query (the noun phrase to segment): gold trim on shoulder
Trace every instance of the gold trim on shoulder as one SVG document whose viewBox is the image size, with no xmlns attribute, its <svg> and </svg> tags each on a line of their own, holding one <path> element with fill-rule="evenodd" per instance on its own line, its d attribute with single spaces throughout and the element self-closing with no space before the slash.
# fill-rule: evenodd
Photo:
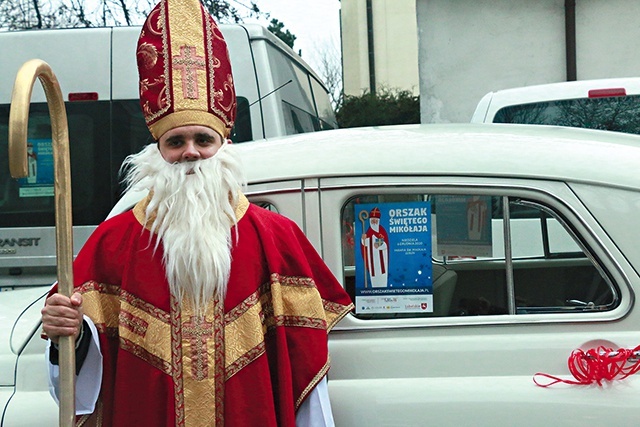
<svg viewBox="0 0 640 427">
<path fill-rule="evenodd" d="M 156 213 L 154 211 L 147 219 L 147 208 L 151 200 L 153 194 L 151 191 L 148 195 L 137 203 L 132 210 L 135 217 L 140 224 L 145 228 L 150 231 L 152 226 L 155 221 L 156 217 Z"/>
<path fill-rule="evenodd" d="M 239 193 L 238 202 L 235 211 L 236 216 L 238 223 L 246 213 L 249 207 L 250 203 L 249 201 L 243 193 Z"/>
</svg>

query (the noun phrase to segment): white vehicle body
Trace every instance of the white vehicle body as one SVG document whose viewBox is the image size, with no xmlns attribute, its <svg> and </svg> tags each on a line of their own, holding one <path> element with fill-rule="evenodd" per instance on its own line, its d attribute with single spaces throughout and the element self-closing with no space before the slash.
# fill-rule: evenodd
<svg viewBox="0 0 640 427">
<path fill-rule="evenodd" d="M 618 103 L 624 100 L 624 109 L 629 110 L 629 104 L 633 104 L 633 111 L 627 113 L 633 115 L 629 118 L 636 121 L 640 119 L 639 94 L 640 96 L 640 78 L 612 78 L 608 79 L 573 81 L 521 87 L 501 90 L 487 93 L 479 102 L 471 119 L 471 123 L 507 123 L 530 124 L 564 125 L 578 127 L 586 127 L 604 130 L 618 130 L 630 133 L 640 133 L 635 127 L 626 130 L 624 125 L 617 128 L 604 120 L 590 123 L 584 120 L 567 120 L 566 116 L 558 114 L 558 105 L 579 102 L 580 109 L 584 109 L 588 105 L 593 104 L 593 110 L 611 108 L 610 103 Z M 519 109 L 529 109 L 539 105 L 543 110 L 543 114 L 516 114 Z"/>
<path fill-rule="evenodd" d="M 336 130 L 239 145 L 249 180 L 246 194 L 252 202 L 274 209 L 297 222 L 349 293 L 358 296 L 353 257 L 360 251 L 353 243 L 351 208 L 366 199 L 382 205 L 408 199 L 431 202 L 433 222 L 445 220 L 440 197 L 476 195 L 491 198 L 493 234 L 490 240 L 493 252 L 490 257 L 442 258 L 435 253 L 441 236 L 437 224 L 430 229 L 435 242 L 430 264 L 445 273 L 431 281 L 435 311 L 416 314 L 392 311 L 371 315 L 357 309 L 340 322 L 329 337 L 332 367 L 329 373 L 329 392 L 337 426 L 487 426 L 506 425 L 533 426 L 634 425 L 640 403 L 640 376 L 588 385 L 559 384 L 545 389 L 534 385 L 533 376 L 540 372 L 571 380 L 566 362 L 573 349 L 633 348 L 640 344 L 640 313 L 634 301 L 640 285 L 640 233 L 637 226 L 640 186 L 636 165 L 640 164 L 639 137 L 611 132 L 531 126 L 488 126 L 467 124 L 412 126 Z M 39 311 L 33 308 L 20 317 L 20 311 L 47 289 L 35 288 L 0 293 L 0 408 L 4 427 L 57 425 L 56 408 L 46 392 L 44 342 L 39 336 Z M 531 222 L 539 212 L 549 216 L 552 235 L 563 229 L 566 239 L 539 244 L 540 252 L 530 251 Z M 474 311 L 467 303 L 474 299 L 496 310 Z M 517 247 L 524 234 L 528 253 L 519 253 Z M 142 196 L 138 193 L 121 204 L 123 210 Z M 377 152 L 385 154 L 380 161 L 366 161 Z M 544 226 L 536 228 L 544 240 Z M 11 327 L 17 320 L 19 327 L 11 334 Z"/>
<path fill-rule="evenodd" d="M 274 137 L 303 132 L 337 127 L 326 89 L 318 76 L 302 58 L 262 26 L 254 24 L 221 24 L 220 28 L 228 45 L 237 95 L 251 105 L 240 104 L 239 109 L 250 108 L 250 140 Z M 136 58 L 136 47 L 141 27 L 125 27 L 82 28 L 21 31 L 0 33 L 0 54 L 2 58 L 2 84 L 0 88 L 0 105 L 9 103 L 14 79 L 19 68 L 28 60 L 36 58 L 44 60 L 51 66 L 59 81 L 66 101 L 72 95 L 95 93 L 98 100 L 138 100 L 139 94 Z M 302 111 L 305 117 L 299 117 L 303 130 L 293 128 L 292 115 L 282 104 L 293 106 L 298 111 Z M 36 85 L 31 102 L 46 102 L 40 85 Z M 315 130 L 312 121 L 318 122 Z"/>
<path fill-rule="evenodd" d="M 34 58 L 45 60 L 57 76 L 66 102 L 70 138 L 75 255 L 97 224 L 103 220 L 120 196 L 121 188 L 118 172 L 124 158 L 152 142 L 139 106 L 138 75 L 136 61 L 136 47 L 141 27 L 102 28 L 41 30 L 0 33 L 0 55 L 2 62 L 0 93 L 0 151 L 7 153 L 8 119 L 13 82 L 22 63 Z M 232 137 L 236 143 L 337 127 L 327 91 L 316 74 L 297 54 L 260 25 L 220 25 L 228 44 L 238 99 L 238 116 Z M 31 182 L 13 180 L 9 177 L 7 155 L 0 157 L 0 260 L 0 289 L 51 283 L 55 280 L 55 241 L 53 209 L 53 183 L 50 123 L 44 93 L 40 84 L 35 84 L 33 92 L 29 123 L 28 141 L 39 150 L 34 158 L 37 174 Z"/>
</svg>

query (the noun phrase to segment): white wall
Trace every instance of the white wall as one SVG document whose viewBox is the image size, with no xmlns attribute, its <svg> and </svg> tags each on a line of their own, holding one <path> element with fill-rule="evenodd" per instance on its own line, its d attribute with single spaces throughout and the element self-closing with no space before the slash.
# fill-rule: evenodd
<svg viewBox="0 0 640 427">
<path fill-rule="evenodd" d="M 365 0 L 341 0 L 341 34 L 343 70 L 343 89 L 345 94 L 352 95 L 360 95 L 364 90 L 368 90 L 369 84 L 368 52 L 367 31 L 366 6 Z"/>
<path fill-rule="evenodd" d="M 396 88 L 408 90 L 417 95 L 419 94 L 418 49 L 416 6 L 415 0 L 373 0 L 373 18 L 375 54 L 376 80 L 377 86 L 383 85 L 390 88 Z"/>
<path fill-rule="evenodd" d="M 635 77 L 640 76 L 640 0 L 578 0 L 576 4 L 577 75 L 579 80 L 613 77 Z"/>
<path fill-rule="evenodd" d="M 417 0 L 420 90 L 421 98 L 421 122 L 426 123 L 451 122 L 469 122 L 476 104 L 484 94 L 490 91 L 512 87 L 565 80 L 564 0 Z"/>
<path fill-rule="evenodd" d="M 417 95 L 419 91 L 418 60 L 418 45 L 415 0 L 373 0 L 372 5 L 376 87 L 410 90 Z M 342 44 L 344 79 L 344 92 L 350 95 L 360 95 L 370 88 L 367 29 L 366 0 L 341 0 L 341 18 Z"/>
<path fill-rule="evenodd" d="M 566 69 L 564 0 L 373 0 L 376 85 L 412 90 L 421 96 L 421 119 L 423 123 L 442 122 L 469 122 L 478 101 L 488 92 L 512 87 L 566 81 Z M 640 0 L 576 0 L 577 79 L 640 76 Z M 341 0 L 344 89 L 346 94 L 359 95 L 369 88 L 366 0 Z"/>
</svg>

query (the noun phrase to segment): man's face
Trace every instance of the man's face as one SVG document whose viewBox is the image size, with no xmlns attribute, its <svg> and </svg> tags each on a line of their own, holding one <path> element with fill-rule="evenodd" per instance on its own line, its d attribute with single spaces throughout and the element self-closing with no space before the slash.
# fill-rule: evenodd
<svg viewBox="0 0 640 427">
<path fill-rule="evenodd" d="M 206 159 L 215 155 L 222 145 L 222 136 L 212 129 L 204 126 L 194 125 L 189 125 L 172 129 L 163 134 L 158 141 L 158 146 L 161 154 L 165 161 L 169 163 L 179 163 Z"/>
</svg>

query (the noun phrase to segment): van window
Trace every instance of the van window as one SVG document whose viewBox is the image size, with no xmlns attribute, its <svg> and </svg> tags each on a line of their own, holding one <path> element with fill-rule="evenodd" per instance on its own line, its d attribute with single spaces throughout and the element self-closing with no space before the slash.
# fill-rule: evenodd
<svg viewBox="0 0 640 427">
<path fill-rule="evenodd" d="M 314 94 L 310 81 L 310 73 L 295 62 L 290 60 L 288 56 L 271 44 L 265 45 L 269 53 L 269 62 L 274 71 L 273 73 L 279 80 L 274 81 L 274 86 L 279 87 L 284 84 L 278 91 L 282 104 L 281 106 L 287 134 L 292 134 L 317 131 L 332 127 L 323 127 L 318 118 L 318 113 L 316 109 L 315 99 L 323 99 L 323 102 L 328 102 L 327 92 L 323 90 L 324 95 Z M 333 117 L 331 112 L 326 111 L 322 114 L 329 114 Z M 324 120 L 330 120 L 329 116 Z"/>
<path fill-rule="evenodd" d="M 237 111 L 236 120 L 233 128 L 231 132 L 231 140 L 235 143 L 245 142 L 253 140 L 253 132 L 251 124 L 250 105 L 246 97 L 237 96 Z"/>
<path fill-rule="evenodd" d="M 539 124 L 544 125 L 556 125 L 583 128 L 614 131 L 636 134 L 640 134 L 640 95 L 621 97 L 584 98 L 533 103 L 504 107 L 497 112 L 493 123 Z"/>
<path fill-rule="evenodd" d="M 310 76 L 311 85 L 313 90 L 313 94 L 318 113 L 319 123 L 319 130 L 324 130 L 333 129 L 338 127 L 330 100 L 324 87 L 312 76 Z"/>
<path fill-rule="evenodd" d="M 364 319 L 558 313 L 576 313 L 611 310 L 619 304 L 617 289 L 591 253 L 573 233 L 559 214 L 534 200 L 496 195 L 474 194 L 447 194 L 393 195 L 369 195 L 352 198 L 342 209 L 344 283 L 356 306 L 355 315 Z M 505 234 L 505 220 L 509 232 Z M 503 210 L 508 205 L 508 216 Z"/>
<path fill-rule="evenodd" d="M 110 121 L 110 102 L 79 102 L 67 104 L 67 115 L 69 127 L 72 192 L 73 225 L 95 225 L 102 221 L 111 207 L 115 190 L 112 186 L 112 172 L 114 168 L 111 157 L 111 125 L 126 126 L 132 121 L 131 117 L 121 122 Z M 48 108 L 46 103 L 31 104 L 28 132 L 29 158 L 29 177 L 17 180 L 11 179 L 9 172 L 8 155 L 0 156 L 0 166 L 4 172 L 0 174 L 0 227 L 54 226 L 53 161 L 51 130 Z M 8 127 L 9 105 L 1 105 L 0 110 L 0 150 L 4 153 L 8 152 Z M 125 145 L 128 140 L 124 139 L 119 142 Z"/>
<path fill-rule="evenodd" d="M 317 119 L 312 115 L 305 111 L 285 101 L 282 101 L 282 107 L 286 130 L 287 134 L 295 134 L 309 132 L 313 132 L 316 128 Z"/>
</svg>

